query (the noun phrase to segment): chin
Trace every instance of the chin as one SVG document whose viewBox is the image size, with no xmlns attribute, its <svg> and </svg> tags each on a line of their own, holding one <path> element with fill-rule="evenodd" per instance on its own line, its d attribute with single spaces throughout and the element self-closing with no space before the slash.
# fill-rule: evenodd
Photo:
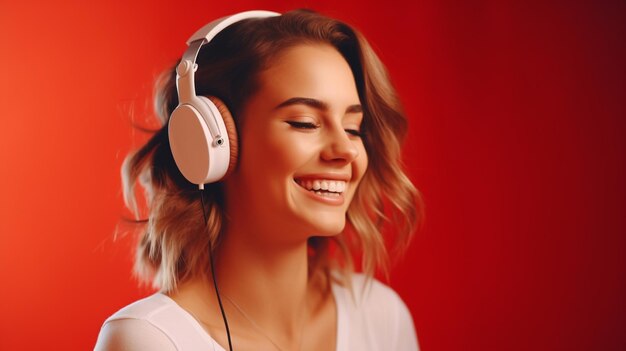
<svg viewBox="0 0 626 351">
<path fill-rule="evenodd" d="M 344 231 L 346 222 L 345 216 L 340 219 L 319 219 L 315 222 L 311 224 L 313 224 L 312 236 L 320 236 L 329 237 L 338 235 Z"/>
</svg>

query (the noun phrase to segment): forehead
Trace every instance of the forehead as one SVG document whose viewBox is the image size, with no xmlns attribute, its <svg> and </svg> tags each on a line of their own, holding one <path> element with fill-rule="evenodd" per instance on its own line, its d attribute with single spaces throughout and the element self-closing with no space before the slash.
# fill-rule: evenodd
<svg viewBox="0 0 626 351">
<path fill-rule="evenodd" d="M 269 95 L 268 98 L 287 99 L 294 96 L 299 96 L 315 98 L 331 103 L 342 104 L 354 104 L 359 102 L 358 94 L 353 74 L 347 61 L 335 48 L 327 44 L 303 44 L 286 49 L 275 57 L 266 69 L 261 72 L 258 77 L 259 88 L 258 93 L 265 95 Z"/>
</svg>

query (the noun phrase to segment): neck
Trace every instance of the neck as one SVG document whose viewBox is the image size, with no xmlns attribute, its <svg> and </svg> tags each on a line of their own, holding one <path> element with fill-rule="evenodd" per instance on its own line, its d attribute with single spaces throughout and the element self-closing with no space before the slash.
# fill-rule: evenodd
<svg viewBox="0 0 626 351">
<path fill-rule="evenodd" d="M 308 279 L 307 240 L 296 243 L 283 244 L 269 243 L 265 240 L 255 240 L 265 236 L 258 232 L 254 234 L 232 225 L 224 236 L 215 259 L 216 271 L 220 292 L 240 307 L 257 324 L 268 330 L 279 330 L 286 331 L 288 335 L 299 336 L 303 321 L 302 317 L 307 299 Z"/>
<path fill-rule="evenodd" d="M 329 296 L 328 284 L 322 275 L 309 277 L 308 268 L 308 248 L 305 236 L 299 242 L 295 239 L 288 243 L 283 240 L 270 240 L 266 238 L 289 238 L 290 231 L 279 233 L 274 227 L 270 232 L 252 231 L 252 226 L 241 228 L 231 225 L 223 235 L 220 244 L 214 257 L 215 269 L 218 286 L 231 329 L 238 341 L 247 340 L 253 343 L 270 340 L 279 349 L 298 350 L 307 339 L 304 333 L 312 320 L 328 320 L 331 324 L 335 315 L 334 302 Z M 206 276 L 198 276 L 184 282 L 170 294 L 181 306 L 189 311 L 208 328 L 210 334 L 219 336 L 224 334 L 223 325 L 211 277 L 208 271 Z M 219 343 L 228 345 L 224 337 Z M 238 333 L 245 333 L 250 337 L 243 337 Z M 331 334 L 336 329 L 332 328 L 327 331 Z M 241 219 L 236 223 L 246 223 Z"/>
</svg>

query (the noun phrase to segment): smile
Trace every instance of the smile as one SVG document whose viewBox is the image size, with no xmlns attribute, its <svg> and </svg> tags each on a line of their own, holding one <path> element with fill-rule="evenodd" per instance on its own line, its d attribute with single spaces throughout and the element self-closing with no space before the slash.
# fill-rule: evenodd
<svg viewBox="0 0 626 351">
<path fill-rule="evenodd" d="M 308 191 L 320 196 L 329 197 L 338 197 L 342 195 L 346 188 L 346 181 L 340 180 L 312 179 L 295 179 L 296 183 L 301 187 Z"/>
</svg>

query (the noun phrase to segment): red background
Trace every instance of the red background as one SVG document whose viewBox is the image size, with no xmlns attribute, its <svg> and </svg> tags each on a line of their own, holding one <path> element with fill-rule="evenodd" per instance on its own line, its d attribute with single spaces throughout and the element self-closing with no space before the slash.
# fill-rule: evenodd
<svg viewBox="0 0 626 351">
<path fill-rule="evenodd" d="M 395 268 L 390 282 L 411 308 L 423 350 L 626 350 L 626 189 L 625 185 L 626 147 L 626 1 L 563 2 L 438 1 L 430 0 L 401 3 L 350 1 L 240 1 L 234 6 L 223 0 L 212 5 L 207 1 L 69 1 L 62 3 L 0 0 L 0 95 L 2 110 L 0 133 L 0 350 L 92 349 L 102 320 L 120 307 L 150 291 L 138 289 L 130 275 L 130 239 L 113 240 L 113 232 L 123 211 L 118 170 L 125 154 L 145 137 L 130 128 L 130 121 L 146 122 L 154 76 L 184 51 L 184 41 L 196 29 L 212 19 L 241 10 L 259 8 L 281 11 L 305 6 L 352 23 L 364 32 L 389 68 L 412 122 L 405 156 L 411 176 L 425 196 L 427 219 L 406 258 Z"/>
</svg>

